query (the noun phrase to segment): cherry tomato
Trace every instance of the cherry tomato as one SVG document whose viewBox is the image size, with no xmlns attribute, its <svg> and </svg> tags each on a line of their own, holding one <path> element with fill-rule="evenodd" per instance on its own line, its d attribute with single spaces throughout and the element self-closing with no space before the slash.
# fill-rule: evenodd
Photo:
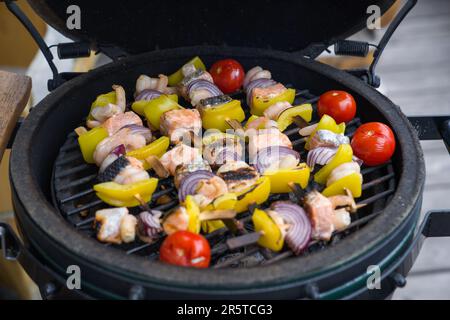
<svg viewBox="0 0 450 320">
<path fill-rule="evenodd" d="M 356 112 L 356 103 L 352 95 L 344 91 L 331 90 L 321 95 L 318 104 L 318 112 L 320 117 L 326 114 L 334 118 L 337 123 L 348 122 L 352 120 L 355 116 Z"/>
<path fill-rule="evenodd" d="M 391 129 L 385 124 L 377 122 L 365 123 L 357 129 L 351 142 L 351 144 L 354 154 L 359 158 L 364 161 L 365 164 L 369 166 L 374 166 L 382 164 L 388 161 L 394 153 L 396 144 L 394 135 Z"/>
<path fill-rule="evenodd" d="M 166 237 L 160 248 L 160 260 L 167 263 L 180 266 L 202 268 L 206 268 L 209 266 L 211 255 L 210 247 L 208 241 L 203 236 L 187 231 L 178 231 Z"/>
<path fill-rule="evenodd" d="M 240 89 L 243 83 L 245 75 L 244 69 L 239 62 L 233 59 L 226 59 L 215 62 L 209 71 L 212 76 L 215 84 L 226 94 L 232 93 Z"/>
</svg>

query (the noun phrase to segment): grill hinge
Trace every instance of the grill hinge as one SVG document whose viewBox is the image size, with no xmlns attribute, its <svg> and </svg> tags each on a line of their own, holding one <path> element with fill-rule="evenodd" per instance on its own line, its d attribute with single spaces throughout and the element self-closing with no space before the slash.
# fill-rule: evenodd
<svg viewBox="0 0 450 320">
<path fill-rule="evenodd" d="M 67 43 L 55 45 L 49 47 L 39 33 L 33 24 L 16 3 L 12 0 L 4 0 L 5 3 L 9 11 L 17 18 L 30 34 L 38 46 L 45 58 L 53 74 L 53 78 L 48 81 L 48 90 L 52 91 L 67 81 L 83 73 L 67 72 L 59 73 L 57 68 L 53 61 L 54 57 L 51 51 L 51 47 L 58 47 L 58 54 L 61 59 L 86 56 L 88 52 L 90 55 L 90 45 L 83 42 Z"/>
</svg>

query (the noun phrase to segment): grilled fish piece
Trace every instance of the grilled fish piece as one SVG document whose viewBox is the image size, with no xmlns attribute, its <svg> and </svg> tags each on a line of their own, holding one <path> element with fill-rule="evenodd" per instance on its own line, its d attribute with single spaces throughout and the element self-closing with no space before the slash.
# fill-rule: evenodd
<svg viewBox="0 0 450 320">
<path fill-rule="evenodd" d="M 226 182 L 229 192 L 233 192 L 238 193 L 246 190 L 255 184 L 259 177 L 259 175 L 255 168 L 251 167 L 246 162 L 242 161 L 236 161 L 232 162 L 228 162 L 220 167 L 217 172 L 217 175 L 223 179 Z"/>
<path fill-rule="evenodd" d="M 333 206 L 330 200 L 317 191 L 312 191 L 306 195 L 305 200 L 305 208 L 307 211 L 313 228 L 312 237 L 318 240 L 324 240 L 329 241 L 335 229 L 334 222 L 333 224 L 334 217 L 334 213 Z"/>
<path fill-rule="evenodd" d="M 202 127 L 202 124 L 200 114 L 197 109 L 180 109 L 176 110 L 172 110 L 164 113 L 161 117 L 161 123 L 160 127 L 161 133 L 169 137 L 172 143 L 177 143 L 183 140 L 187 135 L 187 139 L 191 139 L 190 133 L 192 132 L 194 135 L 198 135 Z"/>
<path fill-rule="evenodd" d="M 202 161 L 202 158 L 200 150 L 196 148 L 193 148 L 183 144 L 180 144 L 175 147 L 169 151 L 164 154 L 160 159 L 161 163 L 171 175 L 175 175 L 176 168 L 180 165 L 185 164 L 190 164 Z"/>
<path fill-rule="evenodd" d="M 137 221 L 134 216 L 130 215 L 127 208 L 115 208 L 113 209 L 105 209 L 97 211 L 95 217 L 95 225 L 98 230 L 97 235 L 97 239 L 102 242 L 120 244 L 123 242 L 128 243 L 134 241 L 135 235 L 135 229 Z"/>
</svg>

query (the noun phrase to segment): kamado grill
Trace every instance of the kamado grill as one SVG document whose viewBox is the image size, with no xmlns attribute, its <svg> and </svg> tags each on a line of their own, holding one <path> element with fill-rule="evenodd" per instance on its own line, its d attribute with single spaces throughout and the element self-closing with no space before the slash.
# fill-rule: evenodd
<svg viewBox="0 0 450 320">
<path fill-rule="evenodd" d="M 417 255 L 424 237 L 450 236 L 450 213 L 434 212 L 427 215 L 422 226 L 418 226 L 425 175 L 424 161 L 416 131 L 398 107 L 372 87 L 380 83 L 373 70 L 392 32 L 417 1 L 408 1 L 396 17 L 375 51 L 375 61 L 370 70 L 341 71 L 313 60 L 330 45 L 338 43 L 340 54 L 365 55 L 369 44 L 341 41 L 364 26 L 367 6 L 377 4 L 384 13 L 393 1 L 273 1 L 257 2 L 216 1 L 214 7 L 205 1 L 179 3 L 170 6 L 166 1 L 130 1 L 114 4 L 104 1 L 29 1 L 37 12 L 53 27 L 79 42 L 58 47 L 61 57 L 75 57 L 91 46 L 113 58 L 114 62 L 81 75 L 54 72 L 54 79 L 49 81 L 49 88 L 55 90 L 33 109 L 14 139 L 10 171 L 15 211 L 24 243 L 20 242 L 7 225 L 0 225 L 1 245 L 6 258 L 18 260 L 38 285 L 44 298 L 76 297 L 80 298 L 157 299 L 195 298 L 232 299 L 267 299 L 388 298 L 396 288 L 406 285 L 405 278 Z M 311 103 L 314 107 L 321 93 L 331 89 L 341 89 L 352 93 L 358 104 L 358 117 L 349 124 L 346 133 L 350 137 L 361 123 L 378 121 L 391 125 L 397 140 L 397 151 L 390 162 L 380 166 L 361 168 L 364 177 L 363 194 L 357 203 L 367 205 L 358 210 L 347 230 L 334 233 L 331 242 L 313 241 L 302 255 L 294 257 L 289 250 L 272 253 L 253 244 L 250 212 L 239 214 L 237 220 L 244 227 L 240 232 L 248 242 L 235 240 L 229 229 L 224 228 L 207 235 L 212 251 L 212 267 L 201 270 L 171 266 L 157 261 L 161 241 L 149 245 L 139 241 L 124 245 L 102 244 L 95 240 L 95 232 L 92 227 L 95 211 L 106 206 L 95 195 L 92 187 L 96 180 L 98 167 L 84 163 L 73 130 L 82 123 L 89 105 L 99 93 L 109 91 L 113 83 L 119 83 L 131 94 L 138 75 L 166 73 L 176 69 L 198 54 L 208 66 L 217 60 L 231 57 L 241 62 L 245 70 L 259 64 L 272 72 L 275 79 L 297 90 L 296 103 Z M 410 118 L 423 139 L 444 139 L 448 146 L 450 134 L 448 117 Z M 149 206 L 165 212 L 179 205 L 172 179 L 161 180 Z M 81 9 L 82 29 L 69 31 L 66 27 L 66 8 L 75 2 Z M 381 267 L 381 290 L 369 290 L 366 285 L 368 267 L 373 265 Z M 67 290 L 67 267 L 77 265 L 81 270 L 81 290 Z M 21 19 L 37 40 L 52 65 L 48 49 L 12 1 L 5 1 L 9 8 Z M 286 131 L 296 150 L 305 158 L 304 142 L 294 126 Z M 279 199 L 296 199 L 297 193 L 286 195 L 272 195 L 262 208 Z M 153 202 L 164 194 L 172 200 L 158 206 Z M 244 94 L 237 93 L 233 97 L 245 101 Z M 226 17 L 228 24 L 217 23 Z M 152 27 L 159 31 L 153 35 Z"/>
</svg>

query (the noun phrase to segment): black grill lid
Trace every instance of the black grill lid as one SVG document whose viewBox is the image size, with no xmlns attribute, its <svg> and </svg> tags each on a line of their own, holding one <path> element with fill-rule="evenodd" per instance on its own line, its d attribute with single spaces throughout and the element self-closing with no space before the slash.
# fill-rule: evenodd
<svg viewBox="0 0 450 320">
<path fill-rule="evenodd" d="M 396 1 L 392 0 L 235 0 L 190 0 L 181 1 L 159 0 L 146 1 L 138 0 L 118 1 L 94 0 L 28 0 L 36 11 L 49 24 L 65 35 L 75 40 L 89 41 L 98 47 L 113 46 L 132 54 L 168 48 L 201 45 L 219 45 L 266 48 L 288 51 L 297 51 L 306 48 L 309 44 L 345 38 L 366 26 L 368 5 L 378 5 L 383 13 Z M 78 5 L 81 12 L 81 30 L 69 30 L 65 24 L 69 15 L 66 9 L 71 5 Z"/>
</svg>

